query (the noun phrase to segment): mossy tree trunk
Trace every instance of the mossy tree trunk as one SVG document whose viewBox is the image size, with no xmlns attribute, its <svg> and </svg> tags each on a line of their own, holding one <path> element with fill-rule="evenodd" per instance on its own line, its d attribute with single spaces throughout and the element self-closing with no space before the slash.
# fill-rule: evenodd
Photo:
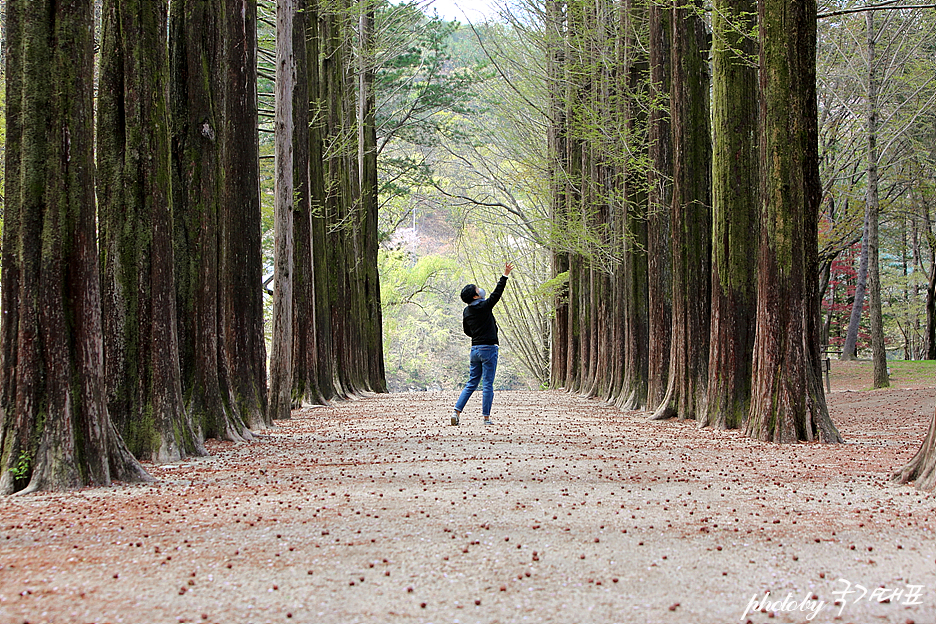
<svg viewBox="0 0 936 624">
<path fill-rule="evenodd" d="M 702 423 L 720 428 L 741 428 L 750 409 L 752 362 L 756 313 L 756 266 L 758 202 L 758 161 L 757 142 L 758 90 L 756 60 L 756 41 L 752 38 L 756 28 L 756 0 L 718 0 L 713 11 L 714 46 L 713 105 L 713 214 L 712 304 L 707 403 Z"/>
<path fill-rule="evenodd" d="M 322 58 L 325 50 L 325 25 L 326 13 L 321 6 L 320 0 L 308 0 L 307 10 L 308 26 L 307 69 L 311 107 L 309 131 L 311 238 L 313 307 L 317 353 L 316 384 L 319 396 L 325 401 L 340 394 L 337 382 L 337 359 L 334 354 L 335 345 L 331 314 L 336 267 L 332 266 L 328 251 L 329 243 L 333 235 L 329 233 L 331 218 L 328 213 L 330 205 L 328 197 L 331 191 L 328 181 L 328 163 L 325 157 L 326 151 L 328 96 L 325 78 L 329 57 Z"/>
<path fill-rule="evenodd" d="M 221 289 L 221 199 L 224 98 L 222 63 L 221 0 L 177 0 L 172 2 L 170 16 L 170 115 L 173 225 L 181 379 L 185 406 L 201 438 L 214 438 L 236 441 L 252 438 L 246 418 L 238 409 L 232 394 L 222 326 Z"/>
<path fill-rule="evenodd" d="M 758 264 L 758 294 L 751 411 L 745 430 L 752 437 L 766 441 L 789 442 L 818 439 L 827 443 L 842 440 L 828 415 L 819 369 L 818 294 L 813 282 L 818 276 L 817 226 L 821 190 L 818 174 L 818 140 L 816 90 L 816 5 L 814 1 L 789 3 L 784 0 L 760 0 L 761 116 L 764 125 L 761 134 L 761 221 Z"/>
<path fill-rule="evenodd" d="M 350 272 L 348 248 L 349 232 L 354 227 L 350 204 L 349 149 L 351 138 L 347 133 L 344 104 L 347 93 L 345 63 L 349 60 L 344 54 L 343 40 L 345 15 L 336 5 L 323 12 L 322 27 L 323 57 L 321 74 L 324 107 L 323 111 L 325 159 L 325 224 L 327 237 L 323 248 L 326 258 L 325 266 L 327 285 L 325 292 L 328 299 L 332 350 L 324 356 L 333 358 L 333 386 L 338 396 L 348 396 L 353 391 L 348 363 L 349 331 L 347 314 L 351 307 L 350 288 Z"/>
<path fill-rule="evenodd" d="M 105 373 L 109 414 L 132 452 L 139 458 L 160 462 L 176 461 L 190 455 L 205 455 L 182 403 L 175 304 L 167 99 L 168 69 L 166 27 L 168 3 L 164 0 L 105 0 L 102 12 L 102 43 L 97 125 L 98 192 L 102 251 Z"/>
<path fill-rule="evenodd" d="M 15 104 L 7 121 L 13 130 L 15 154 L 7 161 L 6 180 L 18 180 L 5 197 L 6 225 L 4 235 L 17 237 L 13 250 L 4 249 L 3 286 L 6 307 L 3 316 L 4 351 L 0 464 L 0 492 L 51 490 L 110 484 L 113 480 L 138 481 L 151 480 L 123 442 L 108 414 L 104 387 L 100 281 L 95 215 L 93 142 L 93 3 L 89 0 L 67 2 L 13 0 L 7 3 L 7 99 Z"/>
<path fill-rule="evenodd" d="M 223 0 L 221 21 L 222 45 L 222 73 L 224 84 L 222 123 L 220 127 L 222 171 L 220 217 L 220 283 L 222 350 L 236 410 L 251 427 L 268 427 L 266 361 L 263 320 L 261 243 L 261 215 L 260 211 L 257 82 L 256 66 L 257 22 L 256 0 Z"/>
<path fill-rule="evenodd" d="M 672 260 L 672 332 L 667 393 L 656 409 L 653 418 L 677 417 L 692 419 L 702 416 L 706 392 L 710 316 L 711 202 L 711 148 L 709 130 L 709 81 L 705 27 L 701 15 L 701 2 L 677 3 L 672 12 L 672 72 L 670 114 L 673 143 L 673 190 L 670 237 Z"/>
</svg>

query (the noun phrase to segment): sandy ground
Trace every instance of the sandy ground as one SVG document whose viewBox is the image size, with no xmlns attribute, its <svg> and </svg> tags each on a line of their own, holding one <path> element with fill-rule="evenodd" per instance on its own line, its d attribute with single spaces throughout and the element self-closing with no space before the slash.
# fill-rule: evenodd
<svg viewBox="0 0 936 624">
<path fill-rule="evenodd" d="M 602 403 L 558 392 L 497 394 L 493 427 L 482 426 L 476 396 L 457 428 L 446 424 L 454 393 L 397 394 L 300 411 L 255 443 L 210 443 L 211 457 L 152 468 L 157 484 L 0 498 L 0 623 L 336 623 L 641 623 L 816 622 L 925 624 L 936 622 L 936 498 L 889 482 L 889 475 L 916 452 L 936 403 L 936 387 L 867 392 L 843 391 L 854 384 L 843 383 L 828 397 L 834 419 L 848 441 L 845 445 L 774 445 L 751 441 L 736 433 L 699 429 L 691 422 L 650 422 Z"/>
</svg>

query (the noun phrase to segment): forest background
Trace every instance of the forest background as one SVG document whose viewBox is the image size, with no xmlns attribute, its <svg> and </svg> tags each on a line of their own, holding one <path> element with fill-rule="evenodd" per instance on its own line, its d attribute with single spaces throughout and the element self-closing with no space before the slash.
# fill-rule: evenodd
<svg viewBox="0 0 936 624">
<path fill-rule="evenodd" d="M 522 1 L 488 5 L 485 13 L 468 10 L 481 23 L 462 23 L 440 17 L 432 2 L 380 3 L 375 14 L 379 22 L 377 98 L 380 183 L 379 262 L 387 384 L 392 391 L 456 388 L 464 375 L 464 338 L 461 333 L 459 290 L 464 283 L 493 284 L 506 258 L 520 263 L 499 314 L 505 351 L 497 380 L 498 388 L 541 388 L 549 383 L 550 320 L 554 290 L 550 288 L 549 209 L 545 111 L 530 103 L 542 101 L 547 80 L 536 24 L 542 19 L 542 4 Z M 878 71 L 880 120 L 880 291 L 887 359 L 920 359 L 927 356 L 927 316 L 932 314 L 934 251 L 933 199 L 936 182 L 936 115 L 934 111 L 936 64 L 935 11 L 925 8 L 881 12 L 876 33 L 877 58 L 869 58 L 866 12 L 848 12 L 868 6 L 862 2 L 819 2 L 818 92 L 820 101 L 821 171 L 824 192 L 820 245 L 824 348 L 835 357 L 846 344 L 857 293 L 863 299 L 867 284 L 867 262 L 862 263 L 867 193 L 867 94 L 870 71 Z M 267 348 L 271 335 L 274 226 L 273 115 L 274 103 L 275 5 L 261 0 L 258 42 L 263 252 Z M 870 357 L 871 339 L 867 306 L 860 300 L 858 322 L 851 321 L 852 351 Z M 0 151 L 5 143 L 5 126 L 0 128 Z M 872 3 L 890 9 L 899 2 Z M 448 17 L 459 12 L 446 4 Z"/>
</svg>

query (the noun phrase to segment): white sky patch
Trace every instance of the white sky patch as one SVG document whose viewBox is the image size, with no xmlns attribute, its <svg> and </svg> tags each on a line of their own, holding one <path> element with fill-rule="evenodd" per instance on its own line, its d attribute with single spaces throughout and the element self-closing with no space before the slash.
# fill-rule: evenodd
<svg viewBox="0 0 936 624">
<path fill-rule="evenodd" d="M 422 5 L 424 12 L 431 15 L 433 11 L 437 11 L 440 17 L 447 20 L 457 20 L 463 23 L 467 21 L 478 23 L 488 20 L 497 18 L 497 8 L 494 0 L 426 0 Z"/>
</svg>

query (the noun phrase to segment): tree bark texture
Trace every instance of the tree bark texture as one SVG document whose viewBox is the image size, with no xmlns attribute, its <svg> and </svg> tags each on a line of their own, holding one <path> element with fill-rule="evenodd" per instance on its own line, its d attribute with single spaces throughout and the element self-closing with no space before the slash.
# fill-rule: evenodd
<svg viewBox="0 0 936 624">
<path fill-rule="evenodd" d="M 221 0 L 179 0 L 172 3 L 170 14 L 170 115 L 173 217 L 177 312 L 182 388 L 186 410 L 191 416 L 201 439 L 210 438 L 239 441 L 252 437 L 246 417 L 240 412 L 232 394 L 221 303 L 221 228 L 222 154 L 224 107 L 222 8 Z"/>
<path fill-rule="evenodd" d="M 714 133 L 712 178 L 713 202 L 712 307 L 706 408 L 701 423 L 722 429 L 742 427 L 750 408 L 752 364 L 756 315 L 756 269 L 758 204 L 758 93 L 757 70 L 752 61 L 757 53 L 756 44 L 747 34 L 755 31 L 756 23 L 756 0 L 718 0 L 713 11 L 714 44 L 713 107 Z"/>
<path fill-rule="evenodd" d="M 308 11 L 307 67 L 311 106 L 309 133 L 311 244 L 312 265 L 313 311 L 315 319 L 315 336 L 318 356 L 316 374 L 318 392 L 322 399 L 330 399 L 341 394 L 337 378 L 337 362 L 332 324 L 332 288 L 338 268 L 332 265 L 328 250 L 330 223 L 328 195 L 331 191 L 328 181 L 328 163 L 325 158 L 328 114 L 328 92 L 325 78 L 330 58 L 321 54 L 328 48 L 325 44 L 325 23 L 326 13 L 321 9 L 319 0 L 309 0 Z"/>
<path fill-rule="evenodd" d="M 67 2 L 13 0 L 8 3 L 7 98 L 16 103 L 10 123 L 17 153 L 7 161 L 7 180 L 19 179 L 5 199 L 6 226 L 18 242 L 11 251 L 4 248 L 3 291 L 11 308 L 4 307 L 4 343 L 2 425 L 0 436 L 0 492 L 51 490 L 110 484 L 112 480 L 143 481 L 151 479 L 126 447 L 108 415 L 104 385 L 100 279 L 96 241 L 93 144 L 93 3 L 89 0 Z"/>
<path fill-rule="evenodd" d="M 98 190 L 103 273 L 104 350 L 108 411 L 130 450 L 139 458 L 162 463 L 205 454 L 182 403 L 175 302 L 167 97 L 168 73 L 166 26 L 168 3 L 163 0 L 142 2 L 105 0 L 102 13 L 102 44 L 97 125 Z"/>
<path fill-rule="evenodd" d="M 314 45 L 312 29 L 318 27 L 311 0 L 296 0 L 292 39 L 294 61 L 296 65 L 296 81 L 293 92 L 293 170 L 295 200 L 293 214 L 293 300 L 292 399 L 294 405 L 323 403 L 325 400 L 319 390 L 317 373 L 318 351 L 316 336 L 314 273 L 312 246 L 313 210 L 311 184 L 312 162 L 310 158 L 313 129 L 309 126 L 312 122 L 312 95 L 310 91 L 313 86 L 310 64 L 317 66 L 317 55 L 311 63 L 309 49 Z"/>
<path fill-rule="evenodd" d="M 274 264 L 273 324 L 270 365 L 269 420 L 290 418 L 292 403 L 293 343 L 293 250 L 294 241 L 293 220 L 294 165 L 293 158 L 294 128 L 293 114 L 295 73 L 295 64 L 293 52 L 293 20 L 296 8 L 293 0 L 278 0 L 276 14 L 275 145 Z"/>
<path fill-rule="evenodd" d="M 650 166 L 648 177 L 649 201 L 647 220 L 648 238 L 648 270 L 649 336 L 648 387 L 647 406 L 653 408 L 662 404 L 668 385 L 672 323 L 672 250 L 670 244 L 670 206 L 672 202 L 673 149 L 669 111 L 672 66 L 671 55 L 672 9 L 653 1 L 649 7 L 650 37 L 649 55 L 650 71 L 649 150 Z"/>
<path fill-rule="evenodd" d="M 916 455 L 893 477 L 897 482 L 906 484 L 913 481 L 918 489 L 926 491 L 936 491 L 936 410 L 934 415 L 927 433 L 921 446 Z"/>
<path fill-rule="evenodd" d="M 818 353 L 818 293 L 811 293 L 817 260 L 816 237 L 821 189 L 818 178 L 818 137 L 815 88 L 816 2 L 789 3 L 784 0 L 759 0 L 763 132 L 761 136 L 761 227 L 758 264 L 758 294 L 751 411 L 745 430 L 748 435 L 763 440 L 781 442 L 818 439 L 825 442 L 837 442 L 841 439 L 828 414 L 821 383 Z"/>
<path fill-rule="evenodd" d="M 220 233 L 220 282 L 222 349 L 235 408 L 251 427 L 268 427 L 266 359 L 263 322 L 261 242 L 256 54 L 256 0 L 222 0 L 222 75 L 224 80 L 223 113 L 221 128 L 221 203 L 219 215 Z"/>
<path fill-rule="evenodd" d="M 622 5 L 622 34 L 620 45 L 622 53 L 620 82 L 625 104 L 621 125 L 626 128 L 626 153 L 639 154 L 643 157 L 634 158 L 625 163 L 623 173 L 623 196 L 625 200 L 623 231 L 622 299 L 616 302 L 616 310 L 623 314 L 623 347 L 622 362 L 621 378 L 614 398 L 617 406 L 629 410 L 646 409 L 649 384 L 649 331 L 650 327 L 648 229 L 647 210 L 648 194 L 645 180 L 646 170 L 637 163 L 648 158 L 647 128 L 648 116 L 644 111 L 648 93 L 649 58 L 646 51 L 649 38 L 649 9 L 643 0 L 629 0 Z"/>
<path fill-rule="evenodd" d="M 562 387 L 566 381 L 569 359 L 569 340 L 570 306 L 568 290 L 569 260 L 556 225 L 566 221 L 566 180 L 568 149 L 566 108 L 565 103 L 565 75 L 566 51 L 564 10 L 565 0 L 546 0 L 546 28 L 544 34 L 547 53 L 547 72 L 550 118 L 547 140 L 550 194 L 550 217 L 553 224 L 552 238 L 551 271 L 553 279 L 561 283 L 554 299 L 555 313 L 551 323 L 552 344 L 550 374 L 551 386 Z"/>
<path fill-rule="evenodd" d="M 705 30 L 701 14 L 701 3 L 674 6 L 672 14 L 672 72 L 670 113 L 673 142 L 673 194 L 671 207 L 672 299 L 672 335 L 667 392 L 652 416 L 656 419 L 676 416 L 693 420 L 703 415 L 708 375 L 707 370 L 710 323 L 711 261 L 711 147 L 709 135 L 709 85 Z"/>
</svg>

